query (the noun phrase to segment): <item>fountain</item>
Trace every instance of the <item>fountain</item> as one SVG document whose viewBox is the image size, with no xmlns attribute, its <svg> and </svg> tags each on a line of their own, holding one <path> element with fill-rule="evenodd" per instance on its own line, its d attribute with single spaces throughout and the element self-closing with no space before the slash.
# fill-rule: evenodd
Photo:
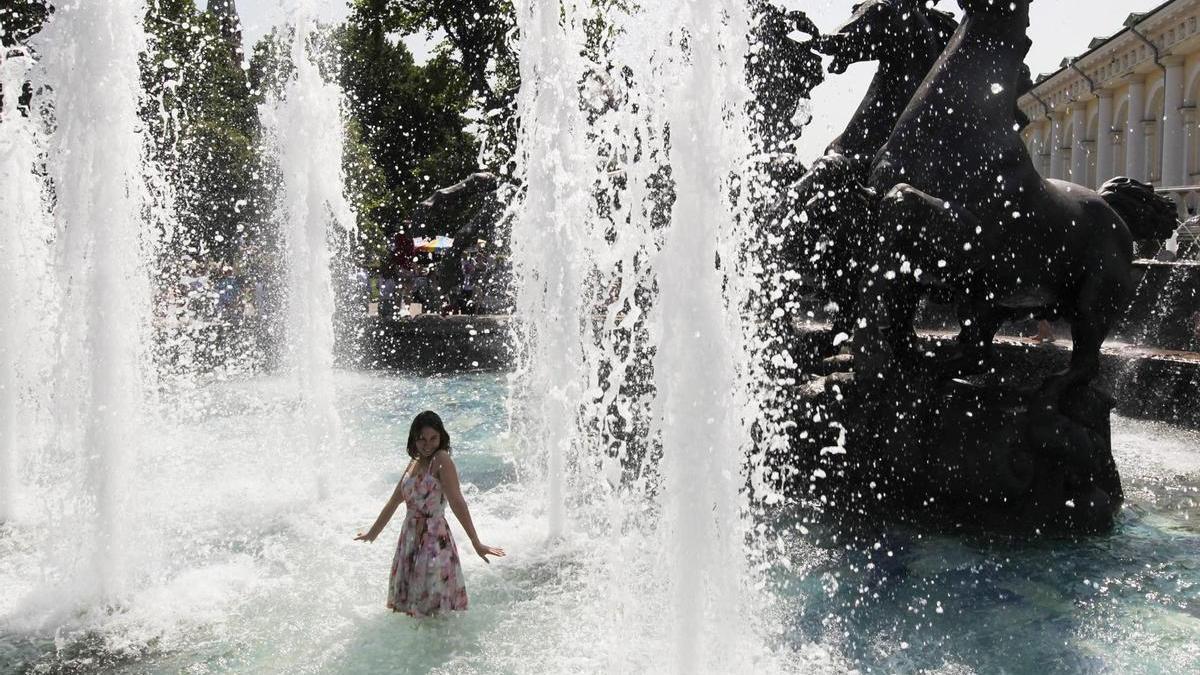
<svg viewBox="0 0 1200 675">
<path fill-rule="evenodd" d="M 884 197 L 899 165 L 912 186 L 970 211 L 986 231 L 998 217 L 893 131 L 913 123 L 927 141 L 951 132 L 953 119 L 904 113 L 931 104 L 914 80 L 921 68 L 977 85 L 984 80 L 951 58 L 995 8 L 967 0 L 967 29 L 951 40 L 947 17 L 914 0 L 868 0 L 854 14 L 913 23 L 864 33 L 900 41 L 855 43 L 820 33 L 802 13 L 730 0 L 695 0 L 630 7 L 583 1 L 514 3 L 515 36 L 520 42 L 519 145 L 507 216 L 515 275 L 517 368 L 506 374 L 457 365 L 433 376 L 334 368 L 333 240 L 355 222 L 342 191 L 343 111 L 311 0 L 290 2 L 287 78 L 260 111 L 278 178 L 277 213 L 287 290 L 286 360 L 277 372 L 156 375 L 149 341 L 153 241 L 145 241 L 150 164 L 136 118 L 142 2 L 65 2 L 38 41 L 38 61 L 5 55 L 0 154 L 0 296 L 37 298 L 9 305 L 1 339 L 0 418 L 0 672 L 394 672 L 976 672 L 1050 670 L 1195 670 L 1196 502 L 1200 484 L 1195 432 L 1114 417 L 1096 383 L 1039 391 L 1040 373 L 1001 348 L 982 375 L 944 371 L 952 347 L 916 330 L 908 309 L 919 292 L 955 300 L 981 290 L 956 284 L 967 253 L 929 229 L 920 243 L 942 247 L 947 269 L 932 289 L 909 283 L 943 268 L 909 237 L 926 224 Z M 390 545 L 352 543 L 353 533 L 393 488 L 405 464 L 403 437 L 413 413 L 431 407 L 444 415 L 477 527 L 510 553 L 490 566 L 464 559 L 472 611 L 413 630 L 382 607 Z M 817 50 L 834 54 L 836 67 L 878 56 L 883 75 L 844 136 L 810 170 L 791 152 L 797 108 L 819 78 Z M 982 62 L 1005 71 L 983 139 L 1008 142 L 1023 53 L 1016 38 Z M 1141 186 L 1121 183 L 1091 204 L 1118 202 L 1117 216 L 1157 213 Z M 36 90 L 31 118 L 19 117 L 11 98 L 28 76 L 54 86 Z M 53 319 L 59 353 L 39 357 L 32 337 Z M 808 311 L 834 295 L 833 326 L 814 326 Z M 1072 534 L 1115 531 L 1082 541 L 1047 539 L 1054 527 Z M 882 222 L 901 225 L 896 237 L 871 237 Z M 489 174 L 450 189 L 493 188 Z"/>
<path fill-rule="evenodd" d="M 576 405 L 584 386 L 576 374 L 582 370 L 582 286 L 589 261 L 586 225 L 587 194 L 579 181 L 583 174 L 576 149 L 582 127 L 581 114 L 571 95 L 574 83 L 581 74 L 582 64 L 571 56 L 571 45 L 579 43 L 573 11 L 561 20 L 557 5 L 524 3 L 516 8 L 517 16 L 524 21 L 521 74 L 524 84 L 519 103 L 522 118 L 526 120 L 527 147 L 538 143 L 538 155 L 528 161 L 525 179 L 527 202 L 513 227 L 513 242 L 541 239 L 542 245 L 514 249 L 514 267 L 519 278 L 517 315 L 524 318 L 520 328 L 527 330 L 524 371 L 521 384 L 541 403 L 521 414 L 530 427 L 520 435 L 544 439 L 548 529 L 551 536 L 562 536 L 566 526 L 567 461 L 573 445 L 572 430 Z"/>
<path fill-rule="evenodd" d="M 341 443 L 340 421 L 334 402 L 333 360 L 334 346 L 334 294 L 332 285 L 330 243 L 340 228 L 352 227 L 354 216 L 344 194 L 342 169 L 343 135 L 329 131 L 342 128 L 341 95 L 337 87 L 323 79 L 316 62 L 322 47 L 313 1 L 298 0 L 289 21 L 294 28 L 289 58 L 296 71 L 270 106 L 262 112 L 265 127 L 274 142 L 281 180 L 281 192 L 276 218 L 282 230 L 287 284 L 289 365 L 296 374 L 309 461 L 313 463 L 318 495 L 328 495 L 327 474 Z"/>
<path fill-rule="evenodd" d="M 128 479 L 143 418 L 143 338 L 149 324 L 149 286 L 144 253 L 150 245 L 138 229 L 142 210 L 149 202 L 143 188 L 143 141 L 137 111 L 140 87 L 138 55 L 146 46 L 141 21 L 145 6 L 138 0 L 118 0 L 104 3 L 81 3 L 64 7 L 38 38 L 40 85 L 51 94 L 53 130 L 46 142 L 47 175 L 54 192 L 56 309 L 58 349 L 53 375 L 55 435 L 53 452 L 80 499 L 78 552 L 72 574 L 83 596 L 107 601 L 124 593 L 130 580 L 125 560 L 130 553 Z"/>
<path fill-rule="evenodd" d="M 4 223 L 6 235 L 0 246 L 0 296 L 3 300 L 2 314 L 7 318 L 0 327 L 0 352 L 4 361 L 0 366 L 0 523 L 18 518 L 19 485 L 17 478 L 23 447 L 35 442 L 29 433 L 23 433 L 21 421 L 37 414 L 32 398 L 39 379 L 38 373 L 46 364 L 46 355 L 22 338 L 41 329 L 44 321 L 38 310 L 47 306 L 45 300 L 50 259 L 47 241 L 51 228 L 45 217 L 45 184 L 39 179 L 38 164 L 45 143 L 18 101 L 33 62 L 26 53 L 14 52 L 10 54 L 0 53 L 0 83 L 4 97 L 0 104 L 0 177 L 0 223 Z"/>
</svg>

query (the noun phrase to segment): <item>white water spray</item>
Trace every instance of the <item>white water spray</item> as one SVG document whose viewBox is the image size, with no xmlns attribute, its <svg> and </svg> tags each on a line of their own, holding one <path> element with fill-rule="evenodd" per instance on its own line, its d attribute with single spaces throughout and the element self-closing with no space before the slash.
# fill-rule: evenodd
<svg viewBox="0 0 1200 675">
<path fill-rule="evenodd" d="M 742 72 L 748 20 L 737 1 L 693 0 L 682 7 L 677 40 L 685 43 L 673 56 L 675 74 L 666 85 L 667 120 L 671 130 L 671 164 L 675 181 L 675 205 L 659 264 L 659 338 L 654 367 L 663 444 L 665 548 L 671 552 L 676 661 L 679 672 L 694 672 L 702 665 L 719 664 L 732 648 L 728 627 L 718 628 L 720 622 L 742 625 L 750 617 L 740 598 L 746 570 L 739 497 L 744 431 L 735 401 L 738 386 L 732 326 L 714 253 L 726 268 L 733 264 L 735 247 L 719 247 L 723 234 L 733 230 L 734 215 L 729 202 L 730 180 L 750 143 L 738 114 L 745 102 Z"/>
<path fill-rule="evenodd" d="M 333 362 L 334 340 L 334 302 L 329 241 L 334 223 L 353 228 L 354 217 L 343 191 L 341 93 L 336 85 L 324 81 L 314 60 L 320 38 L 315 9 L 311 0 L 300 0 L 294 5 L 291 22 L 295 32 L 290 53 L 296 76 L 287 82 L 278 100 L 263 113 L 264 124 L 275 141 L 282 186 L 278 218 L 282 228 L 288 284 L 289 352 L 302 403 L 300 413 L 319 493 L 323 498 L 327 491 L 327 465 L 341 438 L 340 421 L 334 402 Z"/>
<path fill-rule="evenodd" d="M 746 562 L 742 465 L 748 437 L 738 314 L 743 289 L 736 282 L 740 227 L 729 184 L 751 147 L 743 112 L 747 94 L 743 72 L 749 17 L 736 2 L 700 0 L 607 13 L 605 19 L 615 38 L 604 40 L 596 61 L 588 61 L 582 10 L 570 2 L 518 6 L 522 42 L 522 154 L 526 195 L 513 237 L 522 313 L 530 339 L 526 387 L 543 397 L 542 434 L 529 436 L 548 454 L 552 533 L 566 521 L 604 542 L 609 559 L 596 582 L 610 586 L 606 613 L 616 618 L 603 630 L 615 646 L 637 643 L 636 630 L 663 630 L 669 653 L 636 655 L 611 652 L 604 658 L 614 667 L 667 668 L 681 672 L 717 671 L 769 656 L 753 615 L 763 609 Z M 655 437 L 637 438 L 636 409 L 653 401 Z M 577 497 L 599 485 L 610 486 L 599 513 Z M 563 518 L 555 495 L 568 491 L 574 499 Z M 576 468 L 574 477 L 557 468 L 565 461 Z M 647 377 L 652 370 L 652 388 L 630 380 Z"/>
<path fill-rule="evenodd" d="M 48 277 L 50 228 L 45 209 L 44 184 L 38 174 L 44 142 L 36 125 L 19 107 L 19 98 L 31 68 L 32 58 L 15 52 L 11 55 L 0 52 L 0 84 L 3 88 L 3 100 L 0 104 L 0 314 L 4 317 L 0 324 L 0 524 L 18 518 L 19 471 L 22 447 L 31 447 L 30 421 L 34 416 L 32 392 L 41 388 L 37 369 L 41 362 L 32 351 L 38 341 L 29 339 L 43 326 L 44 298 L 50 281 Z"/>
<path fill-rule="evenodd" d="M 147 44 L 142 24 L 146 9 L 142 0 L 109 0 L 62 3 L 38 41 L 46 91 L 52 92 L 53 132 L 48 145 L 48 170 L 54 192 L 57 253 L 56 276 L 62 286 L 57 330 L 61 340 L 58 369 L 54 376 L 57 442 L 62 462 L 76 467 L 77 492 L 93 522 L 71 524 L 81 529 L 85 550 L 76 560 L 76 576 L 88 585 L 79 592 L 107 599 L 119 597 L 127 587 L 128 523 L 127 482 L 143 416 L 142 338 L 148 316 L 149 295 L 140 234 L 145 199 L 142 174 L 144 145 L 137 108 L 141 89 L 138 57 Z"/>
<path fill-rule="evenodd" d="M 574 27 L 576 5 L 569 3 L 524 3 L 516 9 L 527 22 L 522 31 L 521 66 L 522 87 L 519 103 L 526 155 L 526 200 L 513 228 L 514 263 L 520 283 L 517 314 L 526 333 L 524 384 L 540 406 L 524 411 L 528 428 L 521 436 L 540 439 L 535 452 L 545 452 L 548 526 L 550 537 L 562 536 L 566 525 L 566 465 L 574 440 L 584 372 L 581 331 L 590 323 L 590 310 L 580 302 L 590 256 L 579 255 L 586 248 L 585 229 L 589 220 L 587 175 L 578 141 L 583 131 L 576 87 L 582 72 L 581 62 L 572 46 L 580 43 Z"/>
</svg>

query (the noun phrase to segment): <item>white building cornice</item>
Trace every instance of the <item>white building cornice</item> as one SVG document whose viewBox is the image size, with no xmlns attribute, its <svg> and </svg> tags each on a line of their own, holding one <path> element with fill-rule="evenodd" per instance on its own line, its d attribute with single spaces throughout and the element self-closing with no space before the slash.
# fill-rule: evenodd
<svg viewBox="0 0 1200 675">
<path fill-rule="evenodd" d="M 1196 51 L 1200 44 L 1200 0 L 1171 0 L 1143 13 L 1129 15 L 1124 28 L 1109 38 L 1094 40 L 1088 52 L 1063 62 L 1063 67 L 1053 73 L 1040 78 L 1031 94 L 1027 94 L 1019 100 L 1019 106 L 1031 119 L 1044 118 L 1046 114 L 1039 99 L 1049 106 L 1051 114 L 1063 114 L 1072 103 L 1093 100 L 1096 96 L 1093 90 L 1116 90 L 1124 86 L 1130 75 L 1146 75 L 1160 69 L 1160 63 L 1165 59 Z M 1152 44 L 1148 44 L 1138 34 L 1144 36 Z"/>
</svg>

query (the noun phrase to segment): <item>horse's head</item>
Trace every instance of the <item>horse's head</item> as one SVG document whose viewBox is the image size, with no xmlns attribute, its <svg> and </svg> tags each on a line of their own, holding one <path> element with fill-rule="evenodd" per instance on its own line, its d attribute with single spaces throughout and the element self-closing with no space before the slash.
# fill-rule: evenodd
<svg viewBox="0 0 1200 675">
<path fill-rule="evenodd" d="M 832 34 L 823 36 L 814 42 L 817 51 L 834 58 L 829 71 L 836 74 L 844 73 L 851 64 L 867 61 L 883 60 L 893 57 L 910 57 L 914 45 L 927 44 L 931 37 L 931 25 L 925 13 L 927 9 L 927 0 L 865 0 L 853 6 L 853 16 Z"/>
<path fill-rule="evenodd" d="M 1024 15 L 1028 15 L 1029 7 L 1032 0 L 958 0 L 960 6 L 968 15 L 987 15 L 999 17 L 1010 17 Z"/>
</svg>

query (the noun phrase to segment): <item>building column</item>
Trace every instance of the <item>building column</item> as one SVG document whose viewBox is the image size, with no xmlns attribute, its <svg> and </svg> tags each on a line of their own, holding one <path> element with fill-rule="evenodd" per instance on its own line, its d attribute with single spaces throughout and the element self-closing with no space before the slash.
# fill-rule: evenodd
<svg viewBox="0 0 1200 675">
<path fill-rule="evenodd" d="M 1113 152 L 1114 164 L 1112 172 L 1114 176 L 1125 176 L 1128 163 L 1127 158 L 1128 148 L 1127 135 L 1125 129 L 1114 129 L 1111 134 L 1113 141 Z M 1123 154 L 1119 161 L 1117 159 L 1118 154 Z M 1121 152 L 1124 148 L 1124 153 Z"/>
<path fill-rule="evenodd" d="M 1147 180 L 1145 144 L 1145 134 L 1142 123 L 1144 118 L 1145 102 L 1145 83 L 1141 76 L 1136 76 L 1130 83 L 1129 94 L 1129 110 L 1127 126 L 1124 134 L 1127 148 L 1125 173 L 1128 177 L 1143 181 Z"/>
<path fill-rule="evenodd" d="M 1113 165 L 1114 149 L 1114 140 L 1112 131 L 1113 117 L 1113 92 L 1109 90 L 1101 90 L 1097 92 L 1099 98 L 1098 129 L 1096 142 L 1097 152 L 1097 170 L 1096 174 L 1097 186 L 1101 185 L 1114 176 L 1119 172 Z"/>
<path fill-rule="evenodd" d="M 1186 106 L 1181 110 L 1185 131 L 1185 142 L 1181 174 L 1184 185 L 1191 185 L 1196 182 L 1191 175 L 1193 168 L 1200 172 L 1200 167 L 1194 167 L 1191 160 L 1197 151 L 1196 145 L 1200 142 L 1200 131 L 1197 127 L 1198 122 L 1197 109 L 1194 104 L 1190 106 Z"/>
<path fill-rule="evenodd" d="M 1158 152 L 1158 165 L 1154 164 L 1156 151 L 1161 151 L 1162 130 L 1160 120 L 1148 119 L 1141 122 L 1142 128 L 1141 132 L 1142 164 L 1145 168 L 1146 176 L 1146 181 L 1156 183 L 1158 187 L 1165 187 L 1161 171 L 1162 167 L 1161 152 Z M 1151 144 L 1159 144 L 1157 147 Z"/>
<path fill-rule="evenodd" d="M 1077 102 L 1071 107 L 1073 134 L 1071 172 L 1071 182 L 1086 186 L 1087 180 L 1088 157 L 1087 140 L 1087 125 L 1086 112 L 1087 106 L 1085 102 Z"/>
<path fill-rule="evenodd" d="M 1161 61 L 1166 68 L 1164 116 L 1162 131 L 1162 186 L 1167 187 L 1183 186 L 1184 150 L 1184 124 L 1181 110 L 1184 98 L 1184 58 L 1176 56 L 1170 56 Z"/>
<path fill-rule="evenodd" d="M 1050 177 L 1061 180 L 1066 176 L 1065 159 L 1063 151 L 1064 119 L 1059 115 L 1054 115 L 1051 117 L 1050 166 Z"/>
</svg>

